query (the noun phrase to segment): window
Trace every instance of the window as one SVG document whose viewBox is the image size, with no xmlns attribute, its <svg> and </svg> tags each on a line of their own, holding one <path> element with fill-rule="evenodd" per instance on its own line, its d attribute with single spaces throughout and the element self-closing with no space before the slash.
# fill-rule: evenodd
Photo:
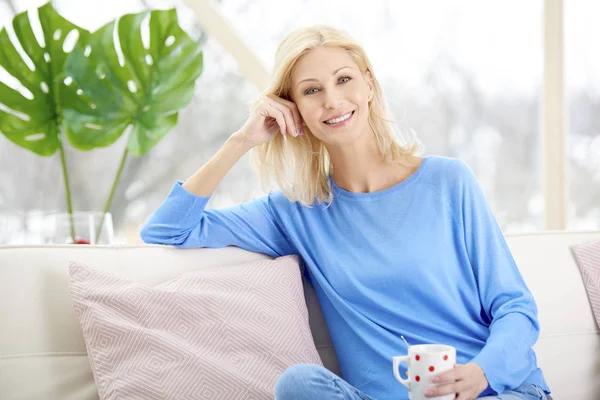
<svg viewBox="0 0 600 400">
<path fill-rule="evenodd" d="M 322 23 L 344 28 L 365 47 L 386 93 L 394 117 L 402 127 L 414 129 L 424 145 L 425 153 L 460 158 L 473 169 L 505 234 L 545 229 L 540 162 L 542 155 L 540 132 L 543 61 L 543 31 L 544 1 L 410 0 L 375 0 L 350 3 L 340 0 L 218 0 L 216 5 L 268 70 L 272 67 L 276 45 L 293 28 Z M 117 16 L 146 9 L 177 7 L 181 26 L 192 36 L 204 42 L 205 69 L 197 84 L 191 105 L 180 113 L 178 126 L 144 158 L 130 157 L 114 201 L 112 210 L 117 242 L 137 242 L 139 227 L 164 198 L 175 181 L 185 179 L 205 163 L 247 118 L 249 107 L 260 91 L 244 76 L 236 62 L 215 39 L 205 35 L 191 10 L 182 3 L 169 0 L 118 0 L 97 1 L 55 0 L 54 7 L 73 22 L 93 31 Z M 600 3 L 593 0 L 564 0 L 566 93 L 568 138 L 568 229 L 600 229 L 600 56 L 594 39 L 600 37 Z M 64 210 L 65 204 L 59 157 L 42 158 L 25 151 L 0 136 L 0 187 L 0 210 Z M 101 209 L 111 186 L 125 140 L 107 148 L 85 153 L 66 148 L 70 168 L 74 207 L 81 210 Z M 226 207 L 262 194 L 258 180 L 244 156 L 218 188 L 208 206 Z M 14 12 L 43 5 L 45 0 L 0 1 L 0 26 L 8 25 Z"/>
<path fill-rule="evenodd" d="M 573 229 L 600 229 L 600 58 L 596 38 L 600 37 L 600 26 L 596 23 L 600 15 L 600 3 L 593 0 L 570 0 L 565 2 L 565 12 L 566 92 L 569 111 L 568 127 L 569 137 L 568 143 L 569 189 L 568 228 Z"/>
</svg>

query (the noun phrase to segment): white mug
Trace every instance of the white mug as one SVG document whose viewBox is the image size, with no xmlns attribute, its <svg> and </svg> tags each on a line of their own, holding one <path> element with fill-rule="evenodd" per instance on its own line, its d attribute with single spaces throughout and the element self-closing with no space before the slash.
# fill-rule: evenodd
<svg viewBox="0 0 600 400">
<path fill-rule="evenodd" d="M 451 394 L 440 396 L 433 398 L 426 398 L 424 394 L 427 389 L 433 387 L 438 386 L 431 381 L 433 377 L 442 373 L 453 369 L 456 362 L 456 349 L 451 346 L 436 344 L 427 344 L 423 345 L 415 345 L 408 347 L 408 356 L 393 356 L 393 372 L 396 379 L 404 386 L 408 389 L 409 397 L 410 400 L 450 400 L 455 399 L 455 394 Z M 398 370 L 400 363 L 408 364 L 407 379 L 401 377 Z"/>
</svg>

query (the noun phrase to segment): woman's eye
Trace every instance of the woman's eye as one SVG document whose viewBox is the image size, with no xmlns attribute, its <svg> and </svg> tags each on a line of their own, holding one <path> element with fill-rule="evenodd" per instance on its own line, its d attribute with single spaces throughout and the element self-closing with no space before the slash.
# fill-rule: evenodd
<svg viewBox="0 0 600 400">
<path fill-rule="evenodd" d="M 352 79 L 351 77 L 345 76 L 343 77 L 342 77 L 337 81 L 340 83 L 345 83 Z M 307 89 L 304 93 L 305 95 L 309 95 L 314 93 L 319 89 L 313 88 L 309 88 L 311 89 Z"/>
</svg>

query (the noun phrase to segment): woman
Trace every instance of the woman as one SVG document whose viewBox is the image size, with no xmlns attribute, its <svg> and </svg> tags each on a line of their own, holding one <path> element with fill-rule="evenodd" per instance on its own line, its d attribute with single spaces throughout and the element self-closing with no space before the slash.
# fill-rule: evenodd
<svg viewBox="0 0 600 400">
<path fill-rule="evenodd" d="M 473 399 L 483 395 L 495 399 L 546 399 L 549 391 L 532 349 L 539 332 L 536 305 L 517 268 L 494 217 L 472 172 L 459 160 L 435 156 L 419 157 L 419 141 L 413 136 L 400 137 L 392 128 L 382 90 L 365 53 L 346 33 L 323 25 L 293 31 L 278 47 L 272 84 L 254 107 L 246 123 L 229 138 L 217 154 L 184 183 L 178 182 L 141 231 L 143 241 L 186 247 L 221 247 L 232 245 L 275 257 L 298 253 L 305 262 L 323 310 L 340 363 L 343 380 L 320 366 L 297 365 L 287 369 L 275 384 L 276 399 L 407 399 L 407 391 L 395 381 L 391 369 L 391 357 L 407 351 L 401 335 L 411 344 L 442 343 L 457 347 L 457 367 L 441 375 L 437 386 L 428 393 L 429 398 L 455 392 L 459 400 Z M 264 182 L 276 181 L 278 189 L 263 197 L 226 209 L 204 209 L 216 186 L 240 157 L 252 148 Z"/>
</svg>

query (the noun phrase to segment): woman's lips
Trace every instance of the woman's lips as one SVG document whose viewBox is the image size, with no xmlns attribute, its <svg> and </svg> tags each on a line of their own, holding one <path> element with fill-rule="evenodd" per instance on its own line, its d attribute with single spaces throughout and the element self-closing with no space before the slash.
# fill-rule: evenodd
<svg viewBox="0 0 600 400">
<path fill-rule="evenodd" d="M 353 118 L 354 114 L 355 114 L 355 110 L 353 110 L 352 112 L 351 110 L 351 115 L 346 119 L 340 122 L 333 124 L 329 124 L 325 122 L 323 123 L 329 127 L 339 127 L 347 125 Z"/>
</svg>

